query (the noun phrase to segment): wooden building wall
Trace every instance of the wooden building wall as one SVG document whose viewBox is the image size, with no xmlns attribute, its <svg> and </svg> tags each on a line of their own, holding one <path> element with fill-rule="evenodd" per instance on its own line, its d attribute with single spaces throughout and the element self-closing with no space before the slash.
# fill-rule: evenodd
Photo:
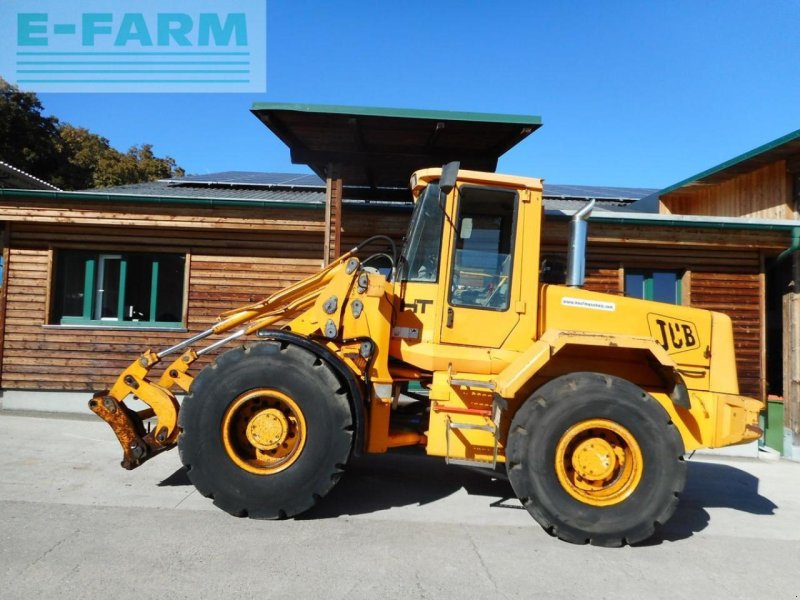
<svg viewBox="0 0 800 600">
<path fill-rule="evenodd" d="M 689 186 L 669 193 L 661 197 L 661 212 L 674 214 L 743 217 L 774 219 L 796 219 L 793 206 L 791 183 L 791 176 L 787 171 L 786 161 L 781 160 L 717 184 Z"/>
<path fill-rule="evenodd" d="M 7 389 L 84 390 L 107 387 L 128 363 L 149 344 L 162 348 L 187 338 L 186 331 L 164 331 L 80 329 L 46 324 L 53 248 L 85 248 L 105 251 L 140 250 L 186 252 L 188 268 L 188 335 L 207 329 L 221 311 L 262 298 L 317 270 L 322 264 L 324 241 L 324 215 L 321 209 L 210 209 L 149 206 L 89 207 L 85 202 L 78 210 L 46 203 L 37 207 L 26 201 L 23 206 L 1 205 L 2 215 L 17 218 L 10 226 L 6 319 L 1 386 Z M 769 232 L 663 228 L 641 225 L 593 223 L 590 228 L 587 288 L 613 294 L 623 294 L 625 268 L 684 269 L 685 300 L 696 306 L 725 312 L 732 316 L 742 392 L 760 397 L 764 378 L 764 347 L 762 251 L 777 253 L 788 244 L 781 233 Z M 376 233 L 388 234 L 400 243 L 411 213 L 407 208 L 344 205 L 342 250 Z M 548 220 L 545 224 L 543 254 L 566 256 L 567 222 Z"/>
<path fill-rule="evenodd" d="M 341 248 L 343 253 L 350 250 L 360 242 L 373 235 L 381 234 L 391 237 L 395 242 L 399 251 L 408 228 L 412 210 L 411 206 L 386 206 L 346 204 L 343 211 L 342 236 Z M 380 244 L 376 244 L 375 248 L 381 248 Z"/>
<path fill-rule="evenodd" d="M 0 387 L 5 389 L 50 390 L 96 390 L 109 386 L 126 366 L 147 347 L 165 348 L 209 327 L 220 312 L 262 298 L 320 269 L 323 241 L 322 210 L 193 209 L 121 207 L 112 213 L 97 206 L 91 210 L 68 211 L 48 205 L 38 210 L 31 209 L 24 222 L 6 223 L 10 230 L 5 332 Z M 188 270 L 187 315 L 188 331 L 158 331 L 129 328 L 103 329 L 48 325 L 48 298 L 54 252 L 61 248 L 94 249 L 100 251 L 149 251 L 186 253 Z M 8 205 L 0 208 L 8 216 L 16 210 Z"/>
</svg>

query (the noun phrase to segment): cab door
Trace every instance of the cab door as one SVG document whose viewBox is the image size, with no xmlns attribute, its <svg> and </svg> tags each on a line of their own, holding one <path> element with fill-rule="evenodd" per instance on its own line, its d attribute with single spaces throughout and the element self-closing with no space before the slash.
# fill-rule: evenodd
<svg viewBox="0 0 800 600">
<path fill-rule="evenodd" d="M 449 271 L 446 275 L 447 293 L 440 338 L 442 343 L 493 348 L 499 348 L 518 323 L 519 315 L 515 308 L 517 298 L 513 297 L 518 290 L 514 277 L 519 204 L 519 194 L 514 190 L 478 186 L 462 185 L 457 196 L 456 218 L 451 239 Z"/>
</svg>

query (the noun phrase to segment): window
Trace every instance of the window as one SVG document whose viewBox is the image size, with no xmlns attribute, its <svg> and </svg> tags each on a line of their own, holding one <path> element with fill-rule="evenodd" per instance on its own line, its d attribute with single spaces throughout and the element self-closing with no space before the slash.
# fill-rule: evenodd
<svg viewBox="0 0 800 600">
<path fill-rule="evenodd" d="M 625 295 L 631 297 L 668 303 L 677 304 L 682 304 L 682 278 L 681 273 L 674 271 L 665 271 L 625 270 Z"/>
<path fill-rule="evenodd" d="M 62 250 L 56 254 L 52 322 L 67 325 L 88 325 L 168 327 L 182 327 L 185 256 L 176 254 L 131 253 L 99 253 L 82 251 Z"/>
<path fill-rule="evenodd" d="M 439 261 L 444 215 L 444 210 L 439 204 L 439 188 L 437 184 L 429 184 L 416 205 L 409 227 L 406 244 L 403 249 L 398 279 L 413 282 L 436 282 L 438 278 Z"/>
<path fill-rule="evenodd" d="M 515 213 L 517 196 L 515 192 L 465 186 L 462 190 L 457 226 L 450 301 L 453 306 L 506 310 L 509 306 Z"/>
</svg>

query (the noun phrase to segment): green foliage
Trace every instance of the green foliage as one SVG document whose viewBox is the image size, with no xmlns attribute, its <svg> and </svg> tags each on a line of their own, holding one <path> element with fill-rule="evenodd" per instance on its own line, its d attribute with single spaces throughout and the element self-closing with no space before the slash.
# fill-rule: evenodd
<svg viewBox="0 0 800 600">
<path fill-rule="evenodd" d="M 22 91 L 0 78 L 0 159 L 35 176 L 66 190 L 85 189 L 151 181 L 186 174 L 171 157 L 160 158 L 154 155 L 150 143 L 131 147 L 126 154 L 111 147 L 109 140 L 86 129 L 61 122 L 55 117 L 42 115 L 43 107 L 36 94 Z"/>
<path fill-rule="evenodd" d="M 0 159 L 16 167 L 47 180 L 56 179 L 63 159 L 60 147 L 59 122 L 55 117 L 46 117 L 42 115 L 43 106 L 35 94 L 22 92 L 17 87 L 9 85 L 0 77 Z"/>
</svg>

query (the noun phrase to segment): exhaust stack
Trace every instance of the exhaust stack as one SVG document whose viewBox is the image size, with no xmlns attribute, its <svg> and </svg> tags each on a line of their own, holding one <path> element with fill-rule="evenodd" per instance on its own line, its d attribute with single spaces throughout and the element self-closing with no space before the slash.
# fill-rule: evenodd
<svg viewBox="0 0 800 600">
<path fill-rule="evenodd" d="M 593 199 L 573 215 L 570 225 L 570 240 L 566 281 L 566 285 L 572 287 L 583 287 L 585 276 L 585 260 L 588 224 L 588 218 L 597 200 Z"/>
</svg>

